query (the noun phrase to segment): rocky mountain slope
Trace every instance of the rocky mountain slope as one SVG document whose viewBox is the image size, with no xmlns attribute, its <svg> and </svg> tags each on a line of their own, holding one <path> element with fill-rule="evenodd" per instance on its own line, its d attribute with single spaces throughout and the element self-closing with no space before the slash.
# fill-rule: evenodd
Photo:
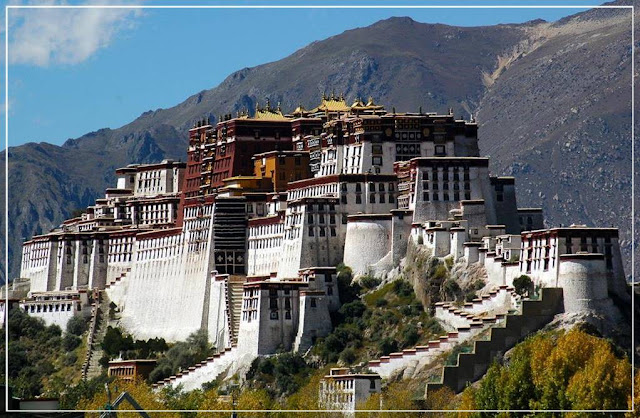
<svg viewBox="0 0 640 418">
<path fill-rule="evenodd" d="M 75 209 L 87 206 L 114 182 L 113 169 L 127 164 L 185 157 L 187 129 L 199 118 L 251 108 L 268 97 L 288 111 L 301 103 L 309 108 L 316 105 L 322 92 L 343 92 L 349 100 L 370 95 L 388 107 L 403 111 L 422 110 L 446 112 L 450 106 L 461 117 L 475 116 L 480 124 L 480 151 L 493 157 L 493 172 L 517 177 L 520 206 L 543 206 L 550 225 L 577 223 L 620 226 L 626 257 L 630 255 L 631 134 L 630 129 L 631 39 L 629 10 L 594 10 L 575 15 L 554 23 L 534 21 L 519 25 L 500 25 L 485 27 L 459 27 L 419 23 L 405 17 L 392 18 L 313 43 L 282 60 L 235 72 L 215 88 L 199 92 L 173 108 L 145 112 L 133 122 L 117 129 L 103 129 L 66 142 L 63 146 L 31 143 L 9 149 L 9 278 L 19 276 L 20 241 L 56 226 Z M 0 174 L 4 176 L 5 158 L 2 154 Z"/>
</svg>

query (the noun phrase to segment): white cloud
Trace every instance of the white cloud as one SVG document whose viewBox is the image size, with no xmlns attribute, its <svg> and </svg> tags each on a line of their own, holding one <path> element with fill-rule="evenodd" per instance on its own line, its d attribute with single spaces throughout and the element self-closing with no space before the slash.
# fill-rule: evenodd
<svg viewBox="0 0 640 418">
<path fill-rule="evenodd" d="M 11 63 L 20 64 L 27 64 L 45 67 L 51 65 L 62 64 L 73 65 L 84 61 L 94 54 L 98 50 L 107 46 L 119 32 L 133 28 L 135 18 L 141 14 L 141 9 L 110 9 L 100 8 L 78 9 L 45 8 L 47 9 L 9 9 L 9 59 Z M 56 1 L 52 1 L 44 4 L 65 4 Z"/>
</svg>

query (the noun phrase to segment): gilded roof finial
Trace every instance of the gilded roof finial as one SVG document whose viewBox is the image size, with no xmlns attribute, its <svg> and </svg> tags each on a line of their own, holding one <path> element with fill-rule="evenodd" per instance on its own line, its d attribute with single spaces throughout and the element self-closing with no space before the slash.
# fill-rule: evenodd
<svg viewBox="0 0 640 418">
<path fill-rule="evenodd" d="M 259 112 L 261 109 L 258 101 L 256 101 L 256 112 Z"/>
<path fill-rule="evenodd" d="M 281 112 L 281 104 L 279 100 L 277 103 L 277 109 L 276 107 L 277 112 Z"/>
<path fill-rule="evenodd" d="M 264 108 L 268 111 L 271 110 L 270 105 L 270 99 L 268 98 L 266 98 L 266 108 Z"/>
<path fill-rule="evenodd" d="M 326 98 L 326 94 L 324 91 L 322 94 L 322 99 L 323 101 L 326 100 L 327 96 Z"/>
<path fill-rule="evenodd" d="M 371 106 L 375 104 L 372 96 L 369 96 L 367 104 L 367 106 Z"/>
<path fill-rule="evenodd" d="M 395 106 L 393 107 L 392 108 L 392 113 L 395 114 L 396 112 Z"/>
<path fill-rule="evenodd" d="M 342 92 L 339 97 L 340 101 L 344 101 L 345 100 L 344 97 L 344 93 Z"/>
<path fill-rule="evenodd" d="M 331 97 L 330 95 L 330 100 L 335 100 L 335 90 L 332 90 Z"/>
</svg>

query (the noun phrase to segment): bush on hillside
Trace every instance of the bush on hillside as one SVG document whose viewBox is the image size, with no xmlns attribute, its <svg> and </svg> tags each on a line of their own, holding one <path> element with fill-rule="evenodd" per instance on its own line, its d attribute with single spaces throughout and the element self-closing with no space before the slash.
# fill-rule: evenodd
<svg viewBox="0 0 640 418">
<path fill-rule="evenodd" d="M 73 335 L 80 336 L 87 330 L 88 326 L 86 319 L 81 315 L 75 315 L 67 322 L 66 332 Z"/>
</svg>

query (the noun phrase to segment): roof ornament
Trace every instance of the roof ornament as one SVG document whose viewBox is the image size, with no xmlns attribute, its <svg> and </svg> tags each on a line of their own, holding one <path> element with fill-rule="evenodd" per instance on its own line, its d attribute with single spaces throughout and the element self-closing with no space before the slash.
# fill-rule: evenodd
<svg viewBox="0 0 640 418">
<path fill-rule="evenodd" d="M 451 106 L 449 109 L 449 115 L 453 115 L 453 109 Z"/>
<path fill-rule="evenodd" d="M 260 105 L 258 101 L 256 101 L 256 112 L 260 112 L 261 110 Z"/>
<path fill-rule="evenodd" d="M 332 90 L 331 97 L 330 95 L 330 100 L 335 100 L 335 90 Z"/>
<path fill-rule="evenodd" d="M 474 116 L 473 113 L 470 113 L 470 122 L 475 122 Z"/>
<path fill-rule="evenodd" d="M 322 94 L 322 99 L 323 101 L 327 99 L 326 94 L 324 91 Z"/>
<path fill-rule="evenodd" d="M 277 112 L 281 112 L 281 104 L 279 100 L 277 103 L 277 109 L 276 107 Z"/>
<path fill-rule="evenodd" d="M 394 105 L 392 108 L 392 114 L 396 114 L 396 110 Z"/>
<path fill-rule="evenodd" d="M 266 98 L 266 105 L 265 110 L 269 111 L 270 109 L 271 111 L 270 102 L 269 98 Z"/>
<path fill-rule="evenodd" d="M 344 97 L 344 92 L 340 93 L 339 99 L 340 101 L 344 101 L 345 100 Z"/>
<path fill-rule="evenodd" d="M 375 105 L 374 101 L 372 96 L 369 96 L 368 101 L 366 105 L 368 106 L 372 106 Z"/>
<path fill-rule="evenodd" d="M 423 112 L 422 111 L 422 106 L 420 106 L 419 109 L 419 113 L 421 116 Z"/>
</svg>

